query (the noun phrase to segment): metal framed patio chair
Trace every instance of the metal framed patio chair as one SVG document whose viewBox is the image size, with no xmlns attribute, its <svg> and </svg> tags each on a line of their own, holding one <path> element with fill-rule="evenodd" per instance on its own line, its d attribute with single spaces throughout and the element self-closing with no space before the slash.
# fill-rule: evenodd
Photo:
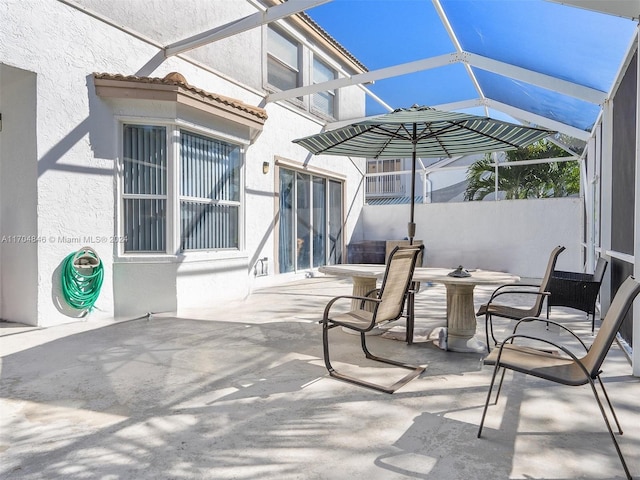
<svg viewBox="0 0 640 480">
<path fill-rule="evenodd" d="M 581 386 L 589 384 L 628 479 L 632 478 L 623 456 L 596 388 L 595 379 L 599 383 L 620 435 L 623 433 L 613 407 L 600 376 L 602 364 L 629 309 L 640 290 L 640 283 L 630 276 L 619 288 L 610 306 L 592 345 L 588 348 L 576 334 L 563 325 L 544 318 L 531 317 L 522 319 L 515 326 L 512 334 L 486 357 L 484 364 L 495 365 L 478 432 L 480 438 L 497 373 L 502 368 L 502 374 L 496 395 L 495 404 L 498 400 L 506 369 L 569 386 Z M 579 358 L 566 347 L 546 339 L 538 338 L 531 335 L 517 333 L 518 328 L 522 323 L 535 321 L 549 322 L 556 325 L 576 338 L 586 351 L 585 355 Z M 523 340 L 528 341 L 528 346 L 515 344 Z"/>
<path fill-rule="evenodd" d="M 395 247 L 388 258 L 381 287 L 362 297 L 344 295 L 333 298 L 325 307 L 322 320 L 324 361 L 330 376 L 365 387 L 388 393 L 392 393 L 424 371 L 424 367 L 411 365 L 390 359 L 376 356 L 371 353 L 366 344 L 366 333 L 376 327 L 403 317 L 405 303 L 409 303 L 408 297 L 412 294 L 412 278 L 418 256 L 425 247 L 421 246 Z M 343 327 L 360 333 L 361 346 L 366 358 L 411 370 L 407 375 L 389 387 L 369 382 L 337 372 L 333 367 L 330 361 L 329 348 L 329 330 L 337 327 Z M 340 301 L 359 301 L 359 308 L 352 308 L 348 311 L 333 309 Z"/>
<path fill-rule="evenodd" d="M 549 258 L 546 270 L 540 284 L 527 284 L 525 283 L 502 285 L 495 289 L 487 303 L 482 305 L 475 316 L 485 315 L 485 328 L 487 344 L 487 348 L 490 352 L 490 335 L 495 346 L 499 343 L 494 334 L 492 318 L 495 316 L 515 320 L 519 320 L 525 317 L 540 316 L 545 298 L 549 296 L 548 286 L 558 258 L 559 254 L 565 250 L 565 246 L 557 246 L 552 251 Z M 529 295 L 534 297 L 534 302 L 532 306 L 528 308 L 511 306 L 504 303 L 497 302 L 496 299 L 505 295 L 514 295 L 519 294 Z M 504 297 L 499 299 L 504 302 Z"/>
</svg>

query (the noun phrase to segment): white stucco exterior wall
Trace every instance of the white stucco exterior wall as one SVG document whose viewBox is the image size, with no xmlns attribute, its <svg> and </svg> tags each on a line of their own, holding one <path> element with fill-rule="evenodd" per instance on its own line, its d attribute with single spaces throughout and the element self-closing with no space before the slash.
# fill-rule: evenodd
<svg viewBox="0 0 640 480">
<path fill-rule="evenodd" d="M 493 201 L 416 205 L 415 211 L 416 229 L 416 239 L 424 240 L 425 248 L 425 266 L 452 268 L 462 265 L 466 267 L 505 271 L 524 277 L 539 278 L 543 276 L 551 250 L 559 244 L 567 248 L 558 258 L 556 269 L 583 272 L 581 239 L 583 230 L 582 205 L 580 198 L 558 198 L 556 199 Z M 367 240 L 404 239 L 407 235 L 406 225 L 409 217 L 409 205 L 392 205 L 388 206 L 365 206 L 361 233 L 365 231 Z"/>
<path fill-rule="evenodd" d="M 37 316 L 38 282 L 38 245 L 40 241 L 37 235 L 37 203 L 36 122 L 35 106 L 36 74 L 0 64 L 0 113 L 4 112 L 2 130 L 0 136 L 0 319 L 10 318 L 26 324 L 34 324 Z M 12 113 L 7 117 L 6 112 Z"/>
<path fill-rule="evenodd" d="M 84 2 L 88 6 L 102 9 L 97 17 L 57 1 L 4 2 L 0 34 L 0 64 L 25 70 L 35 80 L 31 93 L 34 102 L 21 105 L 33 119 L 31 166 L 34 170 L 34 187 L 21 205 L 33 204 L 33 233 L 49 241 L 32 245 L 34 263 L 28 267 L 33 291 L 23 300 L 34 303 L 34 309 L 19 318 L 23 322 L 46 326 L 77 320 L 78 313 L 69 309 L 60 298 L 60 266 L 67 255 L 86 245 L 95 249 L 102 259 L 106 275 L 96 307 L 86 318 L 97 316 L 133 317 L 151 311 L 168 311 L 216 305 L 221 299 L 240 298 L 262 283 L 286 280 L 293 275 L 273 276 L 275 256 L 274 158 L 281 157 L 325 171 L 345 180 L 348 211 L 346 238 L 358 219 L 362 202 L 362 174 L 365 160 L 350 161 L 331 157 L 309 157 L 308 152 L 290 142 L 297 137 L 321 131 L 322 122 L 292 108 L 275 104 L 266 105 L 269 118 L 260 137 L 245 146 L 243 247 L 239 252 L 181 257 L 160 262 L 124 259 L 119 254 L 119 245 L 110 240 L 118 234 L 115 164 L 118 156 L 118 118 L 130 115 L 146 116 L 151 122 L 159 116 L 171 115 L 170 107 L 156 103 L 135 113 L 134 104 L 124 105 L 97 98 L 92 80 L 92 72 L 161 77 L 178 70 L 191 85 L 257 106 L 265 102 L 262 86 L 263 33 L 260 27 L 191 54 L 163 59 L 158 47 L 256 11 L 254 3 L 236 0 L 219 2 L 201 1 L 191 7 L 199 14 L 185 16 L 177 1 L 158 10 L 158 2 L 143 0 L 132 2 Z M 364 116 L 364 93 L 355 87 L 341 93 L 343 115 Z M 4 171 L 11 117 L 5 109 L 3 117 L 1 182 L 9 182 Z M 255 279 L 253 269 L 256 259 L 268 257 L 271 276 Z M 115 23 L 131 29 L 124 31 L 98 18 L 111 13 Z M 2 228 L 10 234 L 17 227 L 1 216 Z M 262 174 L 262 161 L 271 162 L 270 174 Z M 2 245 L 0 255 L 3 259 L 14 252 Z M 1 290 L 8 292 L 4 273 Z M 6 273 L 11 276 L 19 268 L 14 266 Z M 207 68 L 197 62 L 212 61 Z M 19 319 L 12 313 L 7 320 Z"/>
</svg>

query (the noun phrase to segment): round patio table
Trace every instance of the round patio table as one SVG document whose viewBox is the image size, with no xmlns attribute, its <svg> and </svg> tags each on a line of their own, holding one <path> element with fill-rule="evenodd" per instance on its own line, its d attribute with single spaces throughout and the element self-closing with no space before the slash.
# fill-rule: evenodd
<svg viewBox="0 0 640 480">
<path fill-rule="evenodd" d="M 456 352 L 486 352 L 486 345 L 475 338 L 476 328 L 476 319 L 473 295 L 475 285 L 506 284 L 519 282 L 520 277 L 508 273 L 476 269 L 469 271 L 470 277 L 452 277 L 448 275 L 453 269 L 441 268 L 417 267 L 414 272 L 413 280 L 417 282 L 430 282 L 444 284 L 446 289 L 447 331 L 447 349 Z M 342 277 L 351 277 L 353 281 L 353 296 L 363 296 L 367 292 L 376 288 L 376 281 L 384 276 L 386 266 L 374 264 L 342 264 L 322 266 L 317 269 L 322 273 Z"/>
</svg>

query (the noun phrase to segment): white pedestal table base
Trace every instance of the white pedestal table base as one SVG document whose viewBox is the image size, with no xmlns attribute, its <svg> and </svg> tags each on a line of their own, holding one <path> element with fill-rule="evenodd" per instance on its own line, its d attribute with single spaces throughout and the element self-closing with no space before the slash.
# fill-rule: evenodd
<svg viewBox="0 0 640 480">
<path fill-rule="evenodd" d="M 481 353 L 486 351 L 486 345 L 474 337 L 476 330 L 476 322 L 475 309 L 473 299 L 474 284 L 456 284 L 446 283 L 447 304 L 447 325 L 448 329 L 447 344 L 447 349 L 456 352 L 470 352 Z"/>
</svg>

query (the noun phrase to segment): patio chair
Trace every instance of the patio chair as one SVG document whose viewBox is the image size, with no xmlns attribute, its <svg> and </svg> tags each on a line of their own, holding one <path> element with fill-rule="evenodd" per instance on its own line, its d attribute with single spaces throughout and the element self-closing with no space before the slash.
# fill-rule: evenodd
<svg viewBox="0 0 640 480">
<path fill-rule="evenodd" d="M 600 288 L 608 263 L 603 257 L 599 257 L 593 274 L 553 270 L 548 289 L 550 294 L 547 300 L 547 319 L 549 316 L 551 306 L 563 306 L 573 308 L 587 313 L 587 318 L 591 315 L 592 334 L 594 333 L 595 327 L 595 319 L 596 303 Z"/>
<path fill-rule="evenodd" d="M 326 305 L 321 323 L 323 330 L 323 350 L 325 364 L 330 376 L 362 386 L 388 393 L 392 393 L 424 371 L 424 367 L 411 365 L 371 354 L 366 345 L 366 333 L 377 326 L 402 318 L 405 304 L 411 292 L 412 278 L 418 256 L 425 247 L 421 246 L 397 247 L 389 254 L 381 287 L 370 292 L 365 296 L 339 296 L 334 298 Z M 337 372 L 330 363 L 329 346 L 329 330 L 335 327 L 343 327 L 360 333 L 361 346 L 366 358 L 411 370 L 407 375 L 389 387 L 372 383 Z M 333 312 L 334 305 L 340 305 L 339 301 L 354 300 L 360 301 L 359 308 L 352 308 L 348 311 Z"/>
<path fill-rule="evenodd" d="M 503 369 L 495 401 L 497 403 L 504 378 L 504 374 L 507 369 L 569 386 L 580 386 L 589 384 L 613 442 L 628 479 L 632 479 L 596 388 L 594 380 L 597 379 L 616 424 L 619 434 L 623 433 L 610 400 L 600 376 L 602 364 L 629 309 L 640 290 L 640 283 L 630 276 L 619 288 L 611 304 L 591 347 L 587 348 L 580 338 L 567 327 L 544 318 L 531 317 L 520 320 L 515 326 L 512 334 L 486 357 L 484 364 L 495 365 L 478 432 L 480 438 L 492 391 L 498 370 Z M 587 353 L 579 358 L 564 346 L 548 340 L 524 334 L 518 334 L 517 329 L 522 323 L 536 321 L 548 322 L 558 326 L 578 340 Z M 544 350 L 530 346 L 516 345 L 514 341 L 523 339 L 536 345 L 543 345 Z M 545 390 L 551 393 L 555 390 Z"/>
<path fill-rule="evenodd" d="M 515 320 L 519 320 L 525 317 L 539 316 L 542 310 L 544 299 L 549 295 L 548 288 L 549 282 L 559 254 L 565 250 L 565 246 L 557 246 L 552 250 L 544 276 L 539 284 L 525 284 L 525 283 L 502 285 L 497 288 L 492 294 L 488 302 L 480 307 L 475 316 L 485 315 L 485 328 L 487 344 L 487 348 L 490 352 L 490 342 L 489 335 L 492 338 L 494 345 L 498 345 L 493 329 L 492 317 L 496 316 Z M 501 303 L 498 303 L 494 300 L 504 295 L 514 295 L 519 294 L 529 295 L 535 297 L 533 305 L 528 308 L 515 307 Z"/>
<path fill-rule="evenodd" d="M 420 282 L 413 282 L 407 296 L 406 314 L 405 315 L 406 321 L 405 340 L 408 345 L 412 345 L 414 337 L 415 315 L 415 294 L 419 293 L 421 286 Z M 392 250 L 398 246 L 402 247 L 412 245 L 418 246 L 423 245 L 423 240 L 413 240 L 413 244 L 408 240 L 386 240 L 385 263 L 386 263 Z M 416 267 L 423 267 L 424 248 L 418 255 L 416 262 Z"/>
</svg>

